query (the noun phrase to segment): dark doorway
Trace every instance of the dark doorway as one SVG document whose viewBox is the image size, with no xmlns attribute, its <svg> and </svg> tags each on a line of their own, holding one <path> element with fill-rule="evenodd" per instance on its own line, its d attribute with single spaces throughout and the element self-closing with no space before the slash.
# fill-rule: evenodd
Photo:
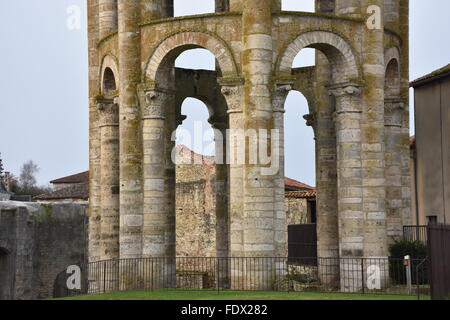
<svg viewBox="0 0 450 320">
<path fill-rule="evenodd" d="M 10 256 L 9 252 L 6 249 L 0 248 L 0 300 L 12 300 L 12 274 Z"/>
<path fill-rule="evenodd" d="M 307 224 L 303 225 L 288 225 L 288 262 L 295 263 L 307 265 L 317 265 L 317 231 L 316 224 Z"/>
</svg>

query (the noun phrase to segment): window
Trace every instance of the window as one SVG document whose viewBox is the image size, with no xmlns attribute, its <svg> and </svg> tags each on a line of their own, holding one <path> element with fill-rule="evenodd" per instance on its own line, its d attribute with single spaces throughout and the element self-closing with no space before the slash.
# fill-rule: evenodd
<svg viewBox="0 0 450 320">
<path fill-rule="evenodd" d="M 200 14 L 213 13 L 215 12 L 215 0 L 188 0 L 190 1 L 182 0 L 174 0 L 174 17 L 194 15 Z"/>
<path fill-rule="evenodd" d="M 438 221 L 437 216 L 427 216 L 427 223 L 430 225 L 434 225 L 438 223 Z"/>
</svg>

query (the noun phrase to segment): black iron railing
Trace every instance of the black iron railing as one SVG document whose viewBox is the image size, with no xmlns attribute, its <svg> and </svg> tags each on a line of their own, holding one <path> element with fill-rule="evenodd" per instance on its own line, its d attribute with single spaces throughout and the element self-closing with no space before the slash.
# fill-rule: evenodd
<svg viewBox="0 0 450 320">
<path fill-rule="evenodd" d="M 300 258 L 256 257 L 211 258 L 205 257 L 196 258 L 186 257 L 177 258 L 152 258 L 99 261 L 80 266 L 82 272 L 81 288 L 73 290 L 54 290 L 62 296 L 102 293 L 115 291 L 172 289 L 181 290 L 215 290 L 305 292 L 343 292 L 418 295 L 428 294 L 427 260 L 412 260 L 409 272 L 402 259 L 380 258 Z M 65 282 L 59 281 L 59 285 Z"/>
<path fill-rule="evenodd" d="M 405 240 L 410 241 L 419 241 L 423 243 L 427 243 L 428 236 L 427 235 L 427 226 L 404 226 L 403 229 L 403 236 Z"/>
</svg>

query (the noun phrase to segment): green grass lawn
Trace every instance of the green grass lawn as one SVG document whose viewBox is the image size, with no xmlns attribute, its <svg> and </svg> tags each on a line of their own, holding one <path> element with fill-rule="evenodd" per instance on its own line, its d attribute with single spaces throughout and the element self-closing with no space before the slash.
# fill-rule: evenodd
<svg viewBox="0 0 450 320">
<path fill-rule="evenodd" d="M 65 300 L 416 300 L 417 296 L 387 295 L 379 295 L 369 294 L 365 295 L 359 294 L 335 293 L 331 293 L 279 292 L 259 292 L 215 291 L 193 291 L 171 290 L 157 290 L 153 291 L 140 291 L 114 292 L 103 294 L 99 294 L 80 296 L 62 299 Z M 426 297 L 422 297 L 424 300 Z"/>
</svg>

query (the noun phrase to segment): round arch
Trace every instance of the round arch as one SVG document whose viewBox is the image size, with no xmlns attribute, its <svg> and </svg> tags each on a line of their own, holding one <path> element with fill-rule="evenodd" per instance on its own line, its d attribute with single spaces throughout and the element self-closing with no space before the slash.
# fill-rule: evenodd
<svg viewBox="0 0 450 320">
<path fill-rule="evenodd" d="M 327 56 L 336 77 L 335 82 L 342 82 L 346 80 L 359 78 L 360 73 L 358 68 L 358 64 L 354 52 L 348 42 L 338 35 L 328 31 L 309 31 L 301 34 L 290 43 L 284 51 L 282 55 L 278 60 L 276 73 L 279 75 L 290 75 L 293 63 L 295 58 L 300 51 L 305 48 L 313 48 L 321 51 Z"/>
<path fill-rule="evenodd" d="M 238 72 L 237 65 L 234 59 L 232 52 L 223 40 L 206 32 L 194 31 L 184 31 L 172 35 L 164 39 L 156 48 L 152 53 L 147 61 L 144 74 L 147 80 L 153 80 L 157 82 L 160 80 L 160 76 L 161 70 L 166 70 L 170 68 L 173 61 L 183 52 L 190 49 L 202 48 L 210 51 L 215 57 L 218 62 L 220 68 L 223 75 L 237 76 Z"/>
<path fill-rule="evenodd" d="M 105 95 L 105 83 L 111 80 L 105 78 L 105 74 L 107 76 L 109 76 L 111 71 L 114 78 L 115 84 L 117 89 L 120 82 L 120 75 L 118 65 L 118 61 L 116 57 L 111 54 L 107 54 L 107 55 L 103 57 L 101 65 L 100 73 L 101 85 L 101 93 Z M 108 70 L 109 68 L 110 72 Z"/>
<path fill-rule="evenodd" d="M 400 52 L 397 47 L 393 47 L 385 51 L 385 87 L 386 97 L 395 97 L 399 95 L 401 90 L 400 79 Z"/>
</svg>

